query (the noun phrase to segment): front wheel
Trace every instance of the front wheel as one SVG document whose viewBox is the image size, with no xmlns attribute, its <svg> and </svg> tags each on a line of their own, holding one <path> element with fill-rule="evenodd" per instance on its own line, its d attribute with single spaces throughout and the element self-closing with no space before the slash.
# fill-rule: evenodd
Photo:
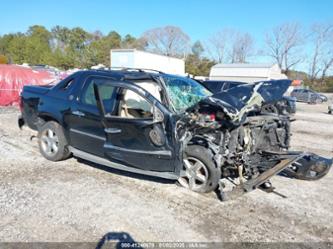
<svg viewBox="0 0 333 249">
<path fill-rule="evenodd" d="M 45 123 L 40 129 L 38 133 L 38 142 L 40 151 L 43 156 L 47 159 L 51 161 L 58 161 L 66 159 L 70 156 L 70 152 L 67 148 L 68 144 L 62 128 L 57 122 L 51 121 Z"/>
<path fill-rule="evenodd" d="M 203 193 L 207 193 L 213 191 L 217 188 L 221 175 L 221 171 L 217 166 L 214 161 L 212 152 L 208 149 L 202 146 L 192 145 L 187 147 L 186 151 L 186 155 L 183 161 L 183 174 L 178 180 L 180 185 L 191 190 L 195 192 Z"/>
</svg>

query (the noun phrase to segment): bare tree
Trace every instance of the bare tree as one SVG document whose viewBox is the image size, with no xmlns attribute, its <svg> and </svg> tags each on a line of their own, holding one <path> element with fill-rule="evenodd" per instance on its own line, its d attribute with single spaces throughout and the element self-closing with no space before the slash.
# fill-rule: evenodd
<svg viewBox="0 0 333 249">
<path fill-rule="evenodd" d="M 319 61 L 320 57 L 321 49 L 324 39 L 324 35 L 322 31 L 321 27 L 320 27 L 316 25 L 312 27 L 313 37 L 314 46 L 313 53 L 310 64 L 310 68 L 309 77 L 311 82 L 313 83 L 316 78 L 321 70 L 319 65 Z"/>
<path fill-rule="evenodd" d="M 230 29 L 222 29 L 224 30 L 218 32 L 209 38 L 208 43 L 207 41 L 206 49 L 212 58 L 219 63 L 223 63 L 227 60 L 227 56 L 229 52 L 230 48 L 230 44 L 232 39 L 234 35 L 234 31 Z"/>
<path fill-rule="evenodd" d="M 296 23 L 287 23 L 276 27 L 270 32 L 266 34 L 266 40 L 265 40 L 267 47 L 267 55 L 271 56 L 285 73 L 288 73 L 291 68 L 302 61 L 301 48 L 303 44 L 304 36 L 301 30 L 301 27 Z"/>
<path fill-rule="evenodd" d="M 237 33 L 233 41 L 231 55 L 231 62 L 234 63 L 246 63 L 248 59 L 248 58 L 254 50 L 253 45 L 253 40 L 252 36 L 248 33 L 243 34 L 241 33 Z"/>
<path fill-rule="evenodd" d="M 310 37 L 313 44 L 313 52 L 311 56 L 310 67 L 310 73 L 309 71 L 310 80 L 312 83 L 318 78 L 321 73 L 321 80 L 324 80 L 328 70 L 333 66 L 333 24 L 316 24 L 312 26 Z"/>
<path fill-rule="evenodd" d="M 333 64 L 333 53 L 331 50 L 328 55 L 328 58 L 325 60 L 323 60 L 323 64 L 324 66 L 322 70 L 321 79 L 323 82 L 326 76 L 328 71 L 332 68 Z"/>
<path fill-rule="evenodd" d="M 145 41 L 147 46 L 146 49 L 155 52 L 165 55 L 170 56 L 185 57 L 188 52 L 190 48 L 190 40 L 189 36 L 182 31 L 179 27 L 171 26 L 161 27 L 152 29 L 145 32 L 142 37 Z"/>
</svg>

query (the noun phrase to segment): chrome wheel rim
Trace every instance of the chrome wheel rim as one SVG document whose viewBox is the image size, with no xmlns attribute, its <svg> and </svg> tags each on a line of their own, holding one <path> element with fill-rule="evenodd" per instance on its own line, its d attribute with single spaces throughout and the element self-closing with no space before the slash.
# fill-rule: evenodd
<svg viewBox="0 0 333 249">
<path fill-rule="evenodd" d="M 53 130 L 49 129 L 43 131 L 41 138 L 41 147 L 44 153 L 48 155 L 49 156 L 53 156 L 58 152 L 59 146 L 59 140 L 56 134 Z"/>
<path fill-rule="evenodd" d="M 184 170 L 184 176 L 181 176 L 178 181 L 184 187 L 189 189 L 193 191 L 196 191 L 207 185 L 208 180 L 208 176 L 209 176 L 208 170 L 204 163 L 199 160 L 199 159 L 192 157 L 188 157 L 183 160 Z"/>
</svg>

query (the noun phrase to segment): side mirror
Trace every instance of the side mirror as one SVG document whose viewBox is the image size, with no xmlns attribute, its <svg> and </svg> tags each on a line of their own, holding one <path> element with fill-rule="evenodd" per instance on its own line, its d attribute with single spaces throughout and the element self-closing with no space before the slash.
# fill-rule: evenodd
<svg viewBox="0 0 333 249">
<path fill-rule="evenodd" d="M 153 108 L 153 122 L 156 123 L 160 123 L 164 121 L 164 116 L 160 109 L 158 108 L 154 105 Z"/>
</svg>

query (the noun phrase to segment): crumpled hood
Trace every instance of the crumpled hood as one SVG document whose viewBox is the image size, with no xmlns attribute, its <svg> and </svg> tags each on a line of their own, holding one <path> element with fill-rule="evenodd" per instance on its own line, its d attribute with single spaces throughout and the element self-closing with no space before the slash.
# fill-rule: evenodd
<svg viewBox="0 0 333 249">
<path fill-rule="evenodd" d="M 247 113 L 261 107 L 265 103 L 277 101 L 281 99 L 292 82 L 289 80 L 273 80 L 271 81 L 266 81 L 249 84 L 240 85 L 232 88 L 226 91 L 220 92 L 206 98 L 200 101 L 198 105 L 206 104 L 221 107 L 225 113 L 234 122 L 241 122 L 245 118 Z"/>
</svg>

